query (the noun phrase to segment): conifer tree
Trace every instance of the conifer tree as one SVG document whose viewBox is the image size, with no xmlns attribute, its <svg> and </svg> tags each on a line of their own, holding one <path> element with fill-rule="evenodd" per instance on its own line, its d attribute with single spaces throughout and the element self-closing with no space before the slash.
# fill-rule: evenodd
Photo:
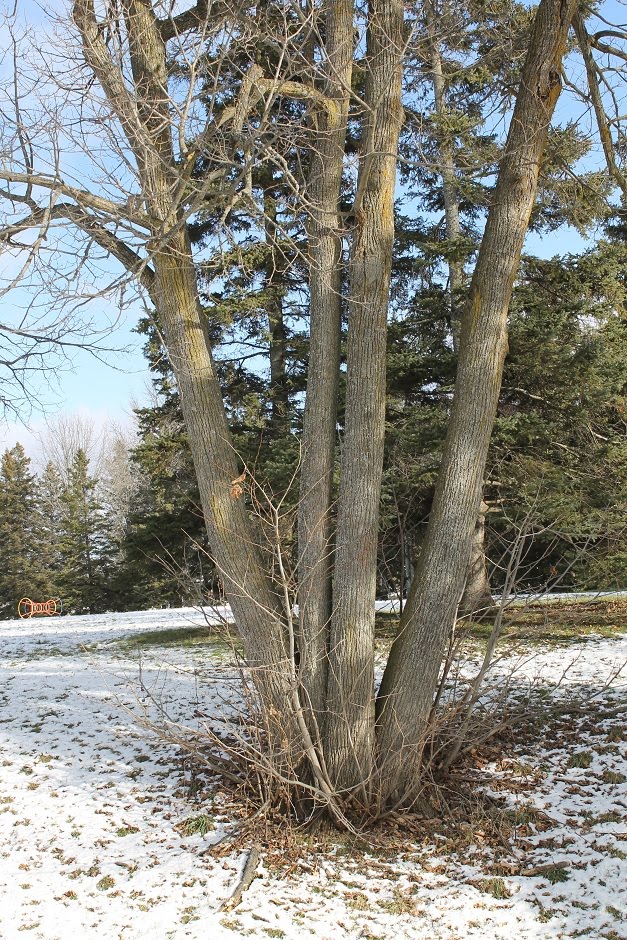
<svg viewBox="0 0 627 940">
<path fill-rule="evenodd" d="M 5 617 L 15 617 L 19 600 L 26 596 L 38 601 L 40 593 L 46 589 L 46 578 L 39 561 L 40 538 L 36 480 L 30 469 L 30 460 L 26 455 L 22 445 L 18 443 L 13 448 L 6 450 L 2 458 L 0 473 L 0 613 Z"/>
<path fill-rule="evenodd" d="M 62 583 L 66 608 L 75 612 L 86 611 L 93 613 L 103 606 L 106 590 L 104 565 L 106 544 L 102 529 L 103 519 L 101 508 L 96 495 L 96 480 L 89 473 L 89 461 L 84 451 L 79 448 L 69 469 L 68 480 L 62 495 L 63 510 L 63 530 L 61 541 L 63 564 Z"/>
<path fill-rule="evenodd" d="M 62 474 L 54 462 L 49 461 L 38 479 L 38 499 L 40 542 L 40 564 L 45 574 L 49 595 L 60 598 L 63 604 L 62 576 L 63 572 L 63 555 L 61 546 L 63 541 L 65 517 L 63 497 L 64 485 Z"/>
</svg>

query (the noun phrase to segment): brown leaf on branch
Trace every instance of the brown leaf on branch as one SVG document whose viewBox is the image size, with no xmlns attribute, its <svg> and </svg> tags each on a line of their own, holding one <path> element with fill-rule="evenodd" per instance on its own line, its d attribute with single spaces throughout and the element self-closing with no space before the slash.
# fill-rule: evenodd
<svg viewBox="0 0 627 940">
<path fill-rule="evenodd" d="M 246 475 L 245 469 L 237 478 L 231 481 L 230 486 L 230 495 L 232 499 L 239 499 L 242 495 L 244 491 L 242 485 L 245 479 Z"/>
</svg>

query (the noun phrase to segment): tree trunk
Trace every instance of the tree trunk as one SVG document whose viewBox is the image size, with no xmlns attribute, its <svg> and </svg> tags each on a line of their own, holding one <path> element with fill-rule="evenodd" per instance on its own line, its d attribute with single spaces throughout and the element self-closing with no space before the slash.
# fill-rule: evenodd
<svg viewBox="0 0 627 940">
<path fill-rule="evenodd" d="M 92 0 L 74 0 L 73 15 L 82 36 L 85 55 L 119 119 L 136 159 L 139 184 L 154 226 L 151 258 L 154 271 L 154 283 L 151 291 L 181 397 L 181 405 L 195 468 L 210 546 L 244 644 L 245 655 L 264 708 L 273 747 L 287 756 L 296 739 L 292 719 L 289 645 L 281 603 L 264 568 L 258 533 L 250 520 L 241 490 L 231 484 L 241 474 L 227 423 L 222 396 L 214 365 L 205 320 L 201 309 L 190 242 L 178 203 L 177 172 L 172 145 L 167 91 L 168 81 L 165 45 L 152 6 L 139 0 L 126 0 L 122 3 L 135 94 L 130 93 L 117 63 L 112 60 L 95 15 Z"/>
<path fill-rule="evenodd" d="M 317 140 L 312 152 L 308 197 L 311 212 L 308 228 L 310 267 L 310 315 L 309 366 L 303 428 L 298 523 L 298 579 L 300 672 L 307 705 L 319 716 L 324 708 L 327 681 L 329 629 L 331 616 L 332 512 L 340 354 L 342 301 L 341 292 L 342 228 L 339 207 L 353 58 L 353 26 L 354 0 L 330 0 L 326 4 L 325 82 L 324 95 L 335 103 L 334 117 L 320 111 L 313 118 L 320 124 Z"/>
<path fill-rule="evenodd" d="M 264 223 L 266 244 L 269 250 L 265 266 L 265 290 L 267 294 L 266 307 L 268 318 L 270 377 L 271 430 L 274 435 L 279 436 L 289 431 L 289 402 L 286 371 L 286 343 L 287 337 L 283 309 L 283 297 L 286 290 L 285 283 L 285 260 L 281 249 L 277 243 L 277 218 L 276 193 L 267 186 L 264 190 Z"/>
<path fill-rule="evenodd" d="M 466 576 L 465 584 L 459 607 L 459 615 L 468 617 L 474 615 L 487 616 L 494 606 L 487 570 L 485 551 L 485 520 L 488 506 L 482 499 L 471 543 L 470 559 Z"/>
<path fill-rule="evenodd" d="M 446 241 L 454 243 L 461 238 L 461 229 L 459 211 L 459 204 L 453 150 L 445 128 L 441 126 L 438 146 L 440 158 L 439 170 L 442 180 L 442 192 L 445 216 Z M 442 63 L 440 44 L 440 25 L 435 7 L 431 0 L 426 0 L 424 9 L 427 27 L 432 80 L 433 84 L 435 113 L 443 126 L 448 110 L 446 100 L 446 86 Z M 449 244 L 448 267 L 449 271 L 450 313 L 454 351 L 458 353 L 461 321 L 460 301 L 464 280 L 464 266 L 462 261 L 451 257 Z"/>
<path fill-rule="evenodd" d="M 401 95 L 403 47 L 403 0 L 374 0 L 370 3 L 366 57 L 368 72 L 362 151 L 355 206 L 355 225 L 351 264 L 345 424 L 338 509 L 328 685 L 327 760 L 333 782 L 339 788 L 352 788 L 370 779 L 374 750 L 374 624 L 380 491 L 382 475 L 386 396 L 386 334 L 394 229 L 394 202 L 398 140 L 403 118 Z"/>
<path fill-rule="evenodd" d="M 454 399 L 443 459 L 425 541 L 397 639 L 393 645 L 380 690 L 378 737 L 382 797 L 405 801 L 415 798 L 419 790 L 422 748 L 445 646 L 461 598 L 481 496 L 481 489 L 491 432 L 496 412 L 507 342 L 507 314 L 514 280 L 536 192 L 539 167 L 552 114 L 561 89 L 560 72 L 569 27 L 575 8 L 575 0 L 540 0 L 493 201 L 490 210 L 462 324 L 459 361 Z"/>
<path fill-rule="evenodd" d="M 466 582 L 459 610 L 466 615 L 491 606 L 491 593 L 485 557 L 485 512 L 480 512 L 476 524 Z M 447 241 L 454 244 L 461 236 L 458 193 L 453 150 L 449 139 L 445 136 L 447 128 L 441 127 L 439 147 L 446 232 Z M 440 26 L 435 8 L 431 0 L 426 0 L 425 13 L 428 26 L 435 113 L 443 123 L 448 111 L 446 99 L 446 84 L 443 70 L 440 46 Z M 450 318 L 454 352 L 458 355 L 461 326 L 462 294 L 464 283 L 464 265 L 462 260 L 451 256 L 451 244 L 449 247 L 448 268 L 449 272 Z"/>
</svg>

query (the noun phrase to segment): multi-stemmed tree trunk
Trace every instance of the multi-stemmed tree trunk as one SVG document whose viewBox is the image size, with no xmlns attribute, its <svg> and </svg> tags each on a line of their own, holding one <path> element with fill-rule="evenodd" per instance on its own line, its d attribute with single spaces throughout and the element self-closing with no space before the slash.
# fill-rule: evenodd
<svg viewBox="0 0 627 940">
<path fill-rule="evenodd" d="M 339 209 L 353 55 L 353 3 L 329 0 L 324 11 L 322 82 L 312 84 L 265 77 L 256 63 L 242 79 L 233 113 L 198 130 L 197 105 L 170 97 L 168 43 L 192 30 L 199 34 L 199 58 L 206 37 L 225 39 L 224 17 L 247 29 L 244 5 L 215 10 L 203 3 L 177 16 L 159 19 L 150 0 L 120 0 L 122 20 L 99 21 L 92 0 L 74 0 L 72 10 L 89 76 L 101 86 L 110 116 L 102 133 L 123 135 L 120 150 L 128 167 L 133 161 L 137 188 L 120 202 L 62 183 L 61 174 L 37 175 L 30 164 L 28 133 L 17 127 L 18 152 L 28 155 L 22 172 L 0 169 L 0 178 L 19 190 L 11 200 L 27 213 L 4 230 L 5 239 L 32 227 L 44 233 L 52 221 L 77 226 L 135 275 L 154 304 L 178 385 L 212 553 L 221 575 L 262 705 L 270 745 L 284 775 L 291 768 L 293 782 L 314 780 L 329 806 L 340 792 L 366 803 L 413 798 L 419 790 L 421 749 L 446 641 L 461 597 L 481 495 L 481 485 L 506 349 L 507 308 L 532 205 L 547 128 L 559 93 L 561 61 L 575 0 L 541 0 L 499 176 L 461 330 L 458 376 L 449 432 L 428 531 L 402 622 L 385 672 L 375 726 L 374 661 L 374 609 L 378 513 L 384 437 L 386 326 L 394 229 L 394 200 L 398 137 L 403 118 L 401 88 L 404 37 L 402 0 L 369 0 L 366 51 L 360 63 L 367 80 L 355 114 L 362 127 L 357 187 L 352 216 L 348 306 L 347 394 L 334 534 L 331 514 L 339 362 L 342 225 Z M 199 296 L 187 218 L 211 200 L 215 219 L 226 219 L 240 186 L 250 201 L 250 166 L 269 108 L 247 125 L 247 115 L 266 93 L 310 100 L 318 134 L 309 136 L 310 178 L 303 204 L 309 216 L 312 334 L 304 436 L 299 529 L 300 623 L 295 637 L 290 600 L 272 578 L 265 560 L 273 550 L 278 564 L 280 545 L 262 546 L 243 494 Z M 185 116 L 191 114 L 200 146 L 215 141 L 205 178 L 195 176 L 196 154 L 188 145 Z M 32 196 L 44 187 L 54 197 L 39 207 Z M 190 67 L 190 44 L 185 44 L 186 68 Z"/>
</svg>

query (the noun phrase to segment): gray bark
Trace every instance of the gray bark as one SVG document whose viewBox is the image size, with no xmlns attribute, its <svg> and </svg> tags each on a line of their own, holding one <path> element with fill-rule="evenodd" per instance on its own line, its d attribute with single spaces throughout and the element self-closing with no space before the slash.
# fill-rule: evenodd
<svg viewBox="0 0 627 940">
<path fill-rule="evenodd" d="M 483 475 L 499 395 L 503 364 L 507 349 L 507 314 L 514 280 L 536 192 L 538 173 L 550 120 L 561 89 L 560 72 L 569 27 L 576 5 L 575 0 L 540 0 L 496 188 L 463 319 L 456 388 L 442 464 L 424 546 L 397 637 L 393 645 L 380 689 L 378 739 L 382 797 L 409 801 L 419 792 L 422 746 L 445 646 L 461 598 L 480 501 Z"/>
<path fill-rule="evenodd" d="M 289 400 L 287 386 L 286 363 L 286 349 L 287 335 L 283 307 L 283 296 L 285 289 L 285 260 L 277 241 L 277 220 L 276 197 L 271 189 L 266 188 L 264 195 L 264 216 L 265 238 L 269 251 L 265 266 L 265 288 L 268 294 L 267 306 L 269 341 L 271 414 L 271 429 L 276 434 L 286 433 L 289 429 Z"/>
<path fill-rule="evenodd" d="M 479 513 L 476 525 L 466 583 L 459 610 L 466 615 L 491 606 L 491 594 L 485 557 L 485 513 Z M 439 145 L 443 200 L 444 204 L 446 236 L 448 241 L 454 243 L 460 239 L 462 233 L 460 221 L 459 204 L 453 149 L 449 140 L 442 135 Z M 428 29 L 435 111 L 440 120 L 445 119 L 448 110 L 446 99 L 446 84 L 443 69 L 440 42 L 440 27 L 435 6 L 430 0 L 426 0 L 425 12 Z M 462 259 L 448 258 L 450 302 L 450 317 L 454 351 L 459 354 L 462 305 L 462 292 L 464 285 L 464 265 Z"/>
<path fill-rule="evenodd" d="M 458 612 L 460 616 L 487 616 L 494 607 L 487 570 L 485 550 L 485 520 L 488 507 L 482 499 L 471 542 L 470 558 L 467 571 L 466 580 Z"/>
<path fill-rule="evenodd" d="M 310 214 L 308 229 L 310 268 L 310 319 L 309 364 L 303 431 L 298 520 L 298 578 L 300 671 L 306 702 L 318 716 L 324 708 L 327 681 L 329 629 L 331 617 L 332 527 L 333 477 L 335 454 L 342 307 L 341 284 L 342 222 L 338 211 L 344 161 L 344 151 L 353 59 L 353 26 L 354 0 L 330 0 L 326 4 L 325 82 L 324 95 L 336 104 L 334 110 L 315 114 L 318 132 L 311 159 L 310 178 L 307 194 Z"/>
<path fill-rule="evenodd" d="M 346 404 L 337 525 L 328 687 L 327 760 L 334 783 L 339 789 L 355 787 L 370 777 L 373 758 L 374 730 L 374 619 L 380 490 L 382 474 L 386 395 L 386 333 L 394 228 L 394 202 L 398 140 L 403 118 L 401 95 L 403 47 L 403 0 L 371 0 L 366 55 L 368 74 L 362 151 L 355 206 L 355 227 L 351 258 L 351 286 L 348 335 Z"/>
</svg>

